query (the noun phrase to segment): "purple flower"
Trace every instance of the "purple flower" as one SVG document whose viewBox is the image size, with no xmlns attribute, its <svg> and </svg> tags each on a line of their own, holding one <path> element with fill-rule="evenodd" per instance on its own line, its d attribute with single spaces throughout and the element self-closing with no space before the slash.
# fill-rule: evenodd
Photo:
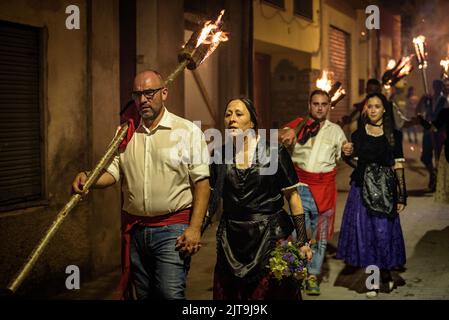
<svg viewBox="0 0 449 320">
<path fill-rule="evenodd" d="M 286 262 L 293 263 L 295 259 L 295 258 L 292 253 L 288 252 L 284 254 L 282 258 L 284 259 L 282 260 L 288 261 Z"/>
</svg>

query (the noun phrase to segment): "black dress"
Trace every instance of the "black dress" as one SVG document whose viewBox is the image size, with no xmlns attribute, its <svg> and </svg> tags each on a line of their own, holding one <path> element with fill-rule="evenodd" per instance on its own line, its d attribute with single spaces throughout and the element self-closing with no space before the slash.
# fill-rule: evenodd
<svg viewBox="0 0 449 320">
<path fill-rule="evenodd" d="M 256 150 L 255 162 L 249 169 L 238 169 L 235 164 L 211 164 L 211 184 L 214 190 L 211 201 L 215 202 L 220 195 L 223 200 L 223 212 L 217 233 L 217 253 L 216 276 L 237 281 L 244 286 L 256 283 L 268 274 L 268 264 L 271 250 L 275 247 L 278 240 L 287 238 L 294 229 L 291 218 L 283 209 L 284 201 L 282 189 L 294 186 L 299 182 L 288 151 L 281 145 L 277 151 L 277 160 L 275 156 L 270 162 L 264 160 L 270 157 L 269 145 L 261 146 L 260 142 Z M 278 164 L 274 174 L 261 174 L 261 169 Z M 216 290 L 226 291 L 227 281 L 220 281 L 220 288 L 214 287 L 214 298 Z M 267 156 L 262 159 L 260 155 L 260 147 L 265 148 L 263 154 Z M 217 278 L 213 281 L 217 285 Z M 224 147 L 221 153 L 224 154 Z"/>
<path fill-rule="evenodd" d="M 354 151 L 353 156 L 358 158 L 356 167 L 351 176 L 351 180 L 355 185 L 363 190 L 364 188 L 373 193 L 368 199 L 364 199 L 365 201 L 369 200 L 370 203 L 365 203 L 370 214 L 389 217 L 393 217 L 397 214 L 396 210 L 397 196 L 397 181 L 392 167 L 395 163 L 395 159 L 403 159 L 402 138 L 402 133 L 397 130 L 393 131 L 394 146 L 392 150 L 385 134 L 377 137 L 368 135 L 364 126 L 354 132 L 351 137 L 354 144 Z M 365 174 L 368 169 L 371 174 Z M 371 178 L 372 181 L 366 180 Z"/>
<path fill-rule="evenodd" d="M 435 196 L 435 201 L 445 203 L 449 203 L 449 107 L 440 111 L 437 118 L 433 123 L 438 129 L 446 127 L 446 138 L 443 149 L 444 151 L 444 155 L 440 155 L 439 162 L 438 160 L 437 180 Z"/>
<path fill-rule="evenodd" d="M 346 264 L 359 267 L 374 265 L 382 269 L 390 270 L 395 267 L 403 266 L 406 260 L 405 245 L 400 221 L 400 217 L 397 213 L 395 203 L 391 212 L 378 212 L 367 205 L 363 196 L 363 185 L 366 179 L 365 170 L 372 165 L 383 167 L 379 181 L 393 182 L 393 187 L 379 183 L 380 188 L 384 187 L 385 193 L 393 193 L 396 189 L 394 174 L 392 167 L 395 159 L 403 158 L 400 132 L 395 130 L 395 148 L 391 148 L 385 135 L 377 137 L 371 136 L 366 133 L 365 127 L 361 127 L 351 136 L 354 144 L 354 156 L 358 157 L 357 166 L 351 177 L 351 187 L 346 202 L 341 225 L 336 258 L 344 260 Z"/>
</svg>

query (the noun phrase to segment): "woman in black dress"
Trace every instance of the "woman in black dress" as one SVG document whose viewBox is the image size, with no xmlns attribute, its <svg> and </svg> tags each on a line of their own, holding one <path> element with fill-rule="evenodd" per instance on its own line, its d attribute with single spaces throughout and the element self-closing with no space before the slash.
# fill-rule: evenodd
<svg viewBox="0 0 449 320">
<path fill-rule="evenodd" d="M 336 257 L 345 261 L 348 265 L 362 267 L 373 265 L 380 269 L 381 279 L 386 286 L 386 291 L 392 291 L 394 284 L 390 270 L 396 267 L 402 267 L 406 260 L 404 240 L 398 213 L 404 209 L 406 204 L 406 190 L 405 183 L 401 132 L 394 128 L 392 109 L 391 105 L 382 94 L 375 93 L 368 96 L 362 113 L 362 125 L 352 135 L 352 140 L 354 147 L 353 157 L 357 157 L 357 162 L 352 164 L 355 168 L 351 176 L 351 186 L 344 210 Z M 369 297 L 377 295 L 380 286 L 376 283 L 367 294 Z"/>
<path fill-rule="evenodd" d="M 304 213 L 296 187 L 298 180 L 288 152 L 281 146 L 273 149 L 256 134 L 257 126 L 257 117 L 252 102 L 248 99 L 234 99 L 228 103 L 225 113 L 225 128 L 232 141 L 213 152 L 211 168 L 211 186 L 213 190 L 209 207 L 209 214 L 214 213 L 221 197 L 223 201 L 223 211 L 217 234 L 217 259 L 214 276 L 213 298 L 220 300 L 236 299 L 241 300 L 272 299 L 300 299 L 299 283 L 292 282 L 279 283 L 268 270 L 270 254 L 280 240 L 288 239 L 295 227 L 298 234 L 298 239 L 302 244 L 300 249 L 310 260 L 312 254 L 307 242 Z M 292 218 L 283 210 L 284 196 L 289 202 Z"/>
</svg>

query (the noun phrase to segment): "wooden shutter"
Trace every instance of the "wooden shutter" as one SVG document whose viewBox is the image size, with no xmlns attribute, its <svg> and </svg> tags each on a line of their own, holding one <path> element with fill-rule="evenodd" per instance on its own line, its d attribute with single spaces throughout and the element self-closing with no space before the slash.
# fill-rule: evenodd
<svg viewBox="0 0 449 320">
<path fill-rule="evenodd" d="M 0 21 L 0 209 L 13 204 L 42 199 L 43 195 L 41 126 L 40 87 L 40 29 L 38 28 Z"/>
<path fill-rule="evenodd" d="M 347 93 L 346 97 L 338 103 L 336 107 L 331 112 L 330 119 L 333 123 L 341 120 L 342 116 L 346 115 L 349 111 L 349 93 L 351 92 L 350 81 L 350 66 L 349 62 L 350 56 L 350 35 L 347 33 L 341 30 L 331 26 L 329 31 L 329 67 L 330 71 L 334 72 L 334 80 L 342 83 L 343 87 Z"/>
</svg>

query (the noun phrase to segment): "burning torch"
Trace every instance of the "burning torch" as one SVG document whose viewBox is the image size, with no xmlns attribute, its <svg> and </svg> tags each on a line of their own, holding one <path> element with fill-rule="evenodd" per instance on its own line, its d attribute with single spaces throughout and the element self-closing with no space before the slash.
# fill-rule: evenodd
<svg viewBox="0 0 449 320">
<path fill-rule="evenodd" d="M 449 79 L 449 58 L 448 56 L 446 60 L 441 60 L 440 62 L 440 66 L 442 66 L 442 74 L 441 76 L 442 80 L 447 79 Z"/>
<path fill-rule="evenodd" d="M 384 88 L 388 89 L 393 86 L 399 81 L 403 78 L 410 74 L 411 71 L 413 70 L 412 61 L 414 54 L 405 57 L 401 57 L 401 58 L 396 64 L 396 61 L 392 59 L 389 62 L 386 70 L 382 77 L 382 81 Z"/>
<path fill-rule="evenodd" d="M 189 40 L 184 46 L 178 57 L 179 63 L 173 72 L 169 75 L 165 81 L 165 86 L 171 84 L 175 79 L 186 67 L 190 70 L 194 70 L 206 60 L 219 45 L 222 42 L 228 40 L 227 33 L 222 31 L 222 18 L 225 10 L 222 10 L 214 23 L 211 21 L 206 21 L 201 30 L 194 32 Z M 28 275 L 50 241 L 66 217 L 79 202 L 83 196 L 75 193 L 57 215 L 51 226 L 49 227 L 44 236 L 28 257 L 23 265 L 7 287 L 5 294 L 11 294 L 15 293 Z M 124 123 L 114 138 L 109 145 L 107 151 L 99 161 L 93 170 L 89 174 L 86 182 L 82 189 L 87 192 L 91 186 L 95 184 L 102 172 L 114 155 L 117 149 L 127 134 L 128 130 L 128 124 Z"/>
<path fill-rule="evenodd" d="M 416 57 L 418 64 L 419 68 L 422 72 L 422 75 L 424 84 L 425 94 L 428 95 L 429 93 L 427 82 L 427 77 L 426 73 L 427 65 L 427 57 L 426 44 L 425 42 L 426 38 L 422 35 L 419 36 L 413 39 L 413 43 L 415 48 Z"/>
<path fill-rule="evenodd" d="M 321 78 L 317 79 L 316 83 L 316 87 L 324 91 L 328 92 L 329 95 L 331 99 L 331 108 L 334 109 L 338 102 L 342 100 L 346 95 L 346 93 L 342 86 L 341 82 L 337 81 L 336 82 L 332 84 L 332 80 L 330 79 L 332 74 L 332 73 L 326 70 L 323 70 Z"/>
</svg>

